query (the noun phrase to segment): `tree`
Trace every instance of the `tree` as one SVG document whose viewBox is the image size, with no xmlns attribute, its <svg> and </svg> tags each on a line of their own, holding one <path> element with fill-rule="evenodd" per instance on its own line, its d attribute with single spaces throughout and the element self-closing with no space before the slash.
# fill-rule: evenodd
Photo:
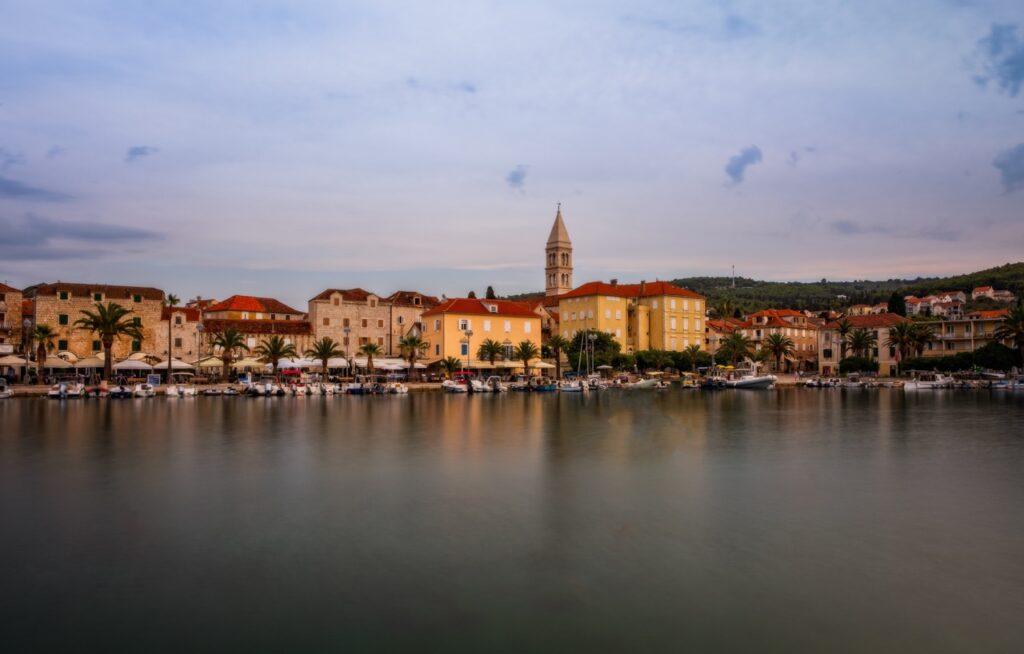
<svg viewBox="0 0 1024 654">
<path fill-rule="evenodd" d="M 29 337 L 30 341 L 37 344 L 36 356 L 37 368 L 37 379 L 43 380 L 43 371 L 48 352 L 54 350 L 54 341 L 56 337 L 56 333 L 53 328 L 46 324 L 39 324 L 30 332 Z"/>
<path fill-rule="evenodd" d="M 934 328 L 931 324 L 926 322 L 917 321 L 912 323 L 912 343 L 917 357 L 921 357 L 928 344 L 935 339 L 936 335 Z"/>
<path fill-rule="evenodd" d="M 264 340 L 255 348 L 254 353 L 259 356 L 261 361 L 268 362 L 272 365 L 272 374 L 276 376 L 280 360 L 287 358 L 294 358 L 298 356 L 297 352 L 293 344 L 288 342 L 280 335 L 275 334 Z"/>
<path fill-rule="evenodd" d="M 734 301 L 729 295 L 721 298 L 714 304 L 712 309 L 717 318 L 723 319 L 731 317 L 736 306 Z"/>
<path fill-rule="evenodd" d="M 382 355 L 383 351 L 380 345 L 373 343 L 366 343 L 359 348 L 359 352 L 367 357 L 367 369 L 369 374 L 373 374 L 374 368 L 373 357 Z"/>
<path fill-rule="evenodd" d="M 325 380 L 327 376 L 329 360 L 332 358 L 343 356 L 343 352 L 337 342 L 328 337 L 324 337 L 314 342 L 311 347 L 307 349 L 303 352 L 303 356 L 317 360 L 321 363 L 321 368 Z"/>
<path fill-rule="evenodd" d="M 476 355 L 478 359 L 488 361 L 493 367 L 497 358 L 501 357 L 504 353 L 504 346 L 500 343 L 492 339 L 485 339 L 479 346 Z"/>
<path fill-rule="evenodd" d="M 847 342 L 849 335 L 853 330 L 854 328 L 849 319 L 844 316 L 836 324 L 836 331 L 840 340 L 840 360 L 846 358 L 847 348 Z"/>
<path fill-rule="evenodd" d="M 877 344 L 877 336 L 874 330 L 870 330 L 865 328 L 857 328 L 850 332 L 847 338 L 849 349 L 858 357 L 863 357 L 870 358 L 870 354 L 872 350 Z"/>
<path fill-rule="evenodd" d="M 690 371 L 695 373 L 698 362 L 698 358 L 702 352 L 701 345 L 694 344 L 685 348 L 683 352 L 689 360 Z"/>
<path fill-rule="evenodd" d="M 551 350 L 556 366 L 556 379 L 562 379 L 562 365 L 561 356 L 562 352 L 567 350 L 571 347 L 571 343 L 566 339 L 559 335 L 555 334 L 549 338 L 547 345 Z"/>
<path fill-rule="evenodd" d="M 597 330 L 585 330 L 577 333 L 571 341 L 565 352 L 571 365 L 578 365 L 581 359 L 580 355 L 581 351 L 589 351 L 591 347 L 591 335 L 595 336 L 592 341 L 593 360 L 594 366 L 605 365 L 615 365 L 615 361 L 621 350 L 621 346 L 611 334 Z"/>
<path fill-rule="evenodd" d="M 99 336 L 105 354 L 103 380 L 109 380 L 112 372 L 112 349 L 114 341 L 122 336 L 126 336 L 140 342 L 144 339 L 137 319 L 128 317 L 132 311 L 112 302 L 105 304 L 98 302 L 94 304 L 94 310 L 81 310 L 83 317 L 75 321 L 74 326 L 78 329 L 89 331 Z"/>
<path fill-rule="evenodd" d="M 429 344 L 421 338 L 418 334 L 411 333 L 400 339 L 398 344 L 400 350 L 407 359 L 409 363 L 409 377 L 418 376 L 416 369 L 416 360 L 429 349 Z"/>
<path fill-rule="evenodd" d="M 230 367 L 233 362 L 236 352 L 241 351 L 249 351 L 249 348 L 245 341 L 244 335 L 235 328 L 228 327 L 214 337 L 211 342 L 212 348 L 220 348 L 220 353 L 219 357 L 223 365 L 223 379 L 228 380 L 230 373 Z"/>
<path fill-rule="evenodd" d="M 642 351 L 636 352 L 635 357 L 636 364 L 642 371 L 653 370 L 659 370 L 665 367 L 671 360 L 667 352 L 656 349 L 651 349 Z"/>
<path fill-rule="evenodd" d="M 487 286 L 486 293 L 485 295 L 486 299 L 492 299 L 490 300 L 496 299 L 496 295 L 492 286 Z"/>
<path fill-rule="evenodd" d="M 470 290 L 467 295 L 467 298 L 472 299 L 476 299 L 476 296 L 475 291 L 471 290 Z"/>
<path fill-rule="evenodd" d="M 173 312 L 169 310 L 178 305 L 180 301 L 176 295 L 172 294 L 168 294 L 163 305 L 168 308 L 168 343 L 167 376 L 167 382 L 170 384 L 172 372 L 172 365 L 173 341 L 172 336 Z"/>
<path fill-rule="evenodd" d="M 772 354 L 775 361 L 776 371 L 781 371 L 782 367 L 782 359 L 786 357 L 791 356 L 794 350 L 794 342 L 789 337 L 777 332 L 773 332 L 767 336 L 762 347 Z"/>
<path fill-rule="evenodd" d="M 897 291 L 894 291 L 889 298 L 887 306 L 887 311 L 901 316 L 906 316 L 906 303 L 904 297 L 904 295 Z"/>
<path fill-rule="evenodd" d="M 539 349 L 530 341 L 524 340 L 515 348 L 514 359 L 523 361 L 525 375 L 529 376 L 529 362 L 539 356 Z"/>
<path fill-rule="evenodd" d="M 885 345 L 888 347 L 894 348 L 898 351 L 900 359 L 897 364 L 897 373 L 905 359 L 909 358 L 909 354 L 914 345 L 914 336 L 913 323 L 907 322 L 901 322 L 890 327 Z"/>
<path fill-rule="evenodd" d="M 1002 323 L 993 331 L 993 337 L 998 342 L 1011 341 L 1014 345 L 1024 362 L 1024 305 L 1019 303 L 1010 310 Z"/>
<path fill-rule="evenodd" d="M 461 361 L 455 357 L 451 356 L 448 356 L 440 362 L 442 367 L 444 368 L 449 379 L 461 366 Z"/>
<path fill-rule="evenodd" d="M 751 356 L 751 344 L 748 338 L 740 332 L 736 331 L 725 337 L 720 343 L 718 352 L 724 356 L 732 365 L 736 365 L 740 361 Z"/>
</svg>

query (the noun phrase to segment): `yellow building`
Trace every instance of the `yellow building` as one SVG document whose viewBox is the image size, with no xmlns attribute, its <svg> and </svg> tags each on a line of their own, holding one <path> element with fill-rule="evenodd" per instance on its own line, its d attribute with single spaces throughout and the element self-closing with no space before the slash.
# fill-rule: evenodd
<svg viewBox="0 0 1024 654">
<path fill-rule="evenodd" d="M 472 367 L 480 363 L 477 359 L 477 350 L 482 342 L 489 339 L 502 343 L 506 350 L 506 359 L 512 359 L 512 350 L 523 341 L 531 341 L 539 350 L 541 346 L 541 317 L 534 311 L 529 303 L 489 299 L 460 298 L 446 300 L 422 313 L 423 332 L 421 336 L 429 345 L 423 360 L 429 363 L 454 357 Z"/>
<path fill-rule="evenodd" d="M 560 334 L 569 340 L 581 331 L 596 330 L 608 333 L 618 341 L 626 353 L 652 349 L 680 351 L 692 345 L 705 346 L 704 322 L 705 301 L 702 295 L 666 282 L 630 284 L 618 284 L 617 279 L 610 282 L 590 282 L 559 296 L 558 316 Z"/>
</svg>

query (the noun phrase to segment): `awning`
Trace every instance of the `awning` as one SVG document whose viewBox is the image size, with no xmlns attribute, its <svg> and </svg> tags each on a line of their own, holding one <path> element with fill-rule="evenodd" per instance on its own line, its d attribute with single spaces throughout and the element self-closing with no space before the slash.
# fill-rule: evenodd
<svg viewBox="0 0 1024 654">
<path fill-rule="evenodd" d="M 49 369 L 70 369 L 74 368 L 73 364 L 58 357 L 47 357 L 43 367 Z"/>
<path fill-rule="evenodd" d="M 223 368 L 223 361 L 217 357 L 209 356 L 198 361 L 195 365 L 199 368 Z"/>
<path fill-rule="evenodd" d="M 75 369 L 98 369 L 104 367 L 104 359 L 94 355 L 79 360 L 75 365 Z"/>
<path fill-rule="evenodd" d="M 321 366 L 319 362 L 309 359 L 301 358 L 296 359 L 281 359 L 278 364 L 278 369 L 282 370 L 287 369 L 304 369 Z"/>
<path fill-rule="evenodd" d="M 231 367 L 235 369 L 243 369 L 248 368 L 255 369 L 259 368 L 260 370 L 264 366 L 264 362 L 251 358 L 244 358 L 232 363 Z M 224 365 L 222 361 L 220 365 Z"/>
<path fill-rule="evenodd" d="M 171 366 L 172 372 L 176 370 L 193 370 L 194 366 L 177 359 L 171 359 Z M 163 359 L 152 366 L 157 371 L 167 371 L 167 361 Z"/>
<path fill-rule="evenodd" d="M 349 362 L 345 358 L 341 357 L 336 357 L 328 359 L 328 368 L 349 368 Z"/>
<path fill-rule="evenodd" d="M 0 366 L 17 367 L 32 365 L 26 359 L 12 355 L 8 355 L 0 358 Z"/>
<path fill-rule="evenodd" d="M 152 371 L 152 366 L 142 361 L 129 358 L 113 365 L 112 369 L 116 371 Z"/>
</svg>

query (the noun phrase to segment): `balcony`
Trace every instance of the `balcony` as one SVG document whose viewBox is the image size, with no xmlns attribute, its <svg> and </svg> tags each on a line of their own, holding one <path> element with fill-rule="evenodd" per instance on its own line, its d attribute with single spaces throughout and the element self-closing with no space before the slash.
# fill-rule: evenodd
<svg viewBox="0 0 1024 654">
<path fill-rule="evenodd" d="M 11 332 L 14 328 L 14 324 L 9 322 L 0 322 L 0 332 Z"/>
</svg>

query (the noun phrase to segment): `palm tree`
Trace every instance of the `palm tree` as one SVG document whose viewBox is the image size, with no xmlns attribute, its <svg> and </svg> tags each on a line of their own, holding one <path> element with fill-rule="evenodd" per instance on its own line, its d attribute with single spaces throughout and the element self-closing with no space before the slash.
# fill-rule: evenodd
<svg viewBox="0 0 1024 654">
<path fill-rule="evenodd" d="M 847 339 L 854 328 L 849 319 L 844 316 L 836 323 L 836 330 L 839 336 L 840 344 L 840 360 L 845 359 L 847 350 Z"/>
<path fill-rule="evenodd" d="M 255 348 L 254 353 L 259 356 L 261 361 L 268 362 L 272 365 L 272 374 L 276 376 L 279 363 L 281 359 L 298 357 L 298 355 L 294 345 L 286 340 L 280 335 L 275 334 L 264 340 Z"/>
<path fill-rule="evenodd" d="M 515 348 L 514 355 L 514 359 L 523 361 L 524 369 L 526 376 L 529 376 L 529 361 L 539 356 L 539 349 L 530 341 L 524 340 Z"/>
<path fill-rule="evenodd" d="M 461 361 L 455 357 L 449 356 L 444 359 L 440 362 L 442 367 L 444 368 L 449 379 L 462 366 Z"/>
<path fill-rule="evenodd" d="M 411 333 L 399 340 L 399 348 L 409 362 L 409 374 L 410 380 L 414 375 L 419 376 L 415 368 L 417 359 L 429 349 L 429 343 L 423 340 L 419 334 Z"/>
<path fill-rule="evenodd" d="M 82 310 L 83 318 L 78 319 L 74 324 L 76 328 L 89 331 L 98 335 L 102 344 L 105 357 L 103 379 L 109 381 L 112 371 L 112 349 L 115 339 L 125 336 L 141 342 L 144 338 L 138 323 L 136 319 L 127 317 L 133 312 L 113 302 L 105 304 L 98 302 L 94 304 L 94 311 Z"/>
<path fill-rule="evenodd" d="M 501 357 L 504 353 L 504 346 L 500 343 L 492 339 L 485 339 L 480 345 L 476 354 L 478 359 L 488 361 L 493 367 L 497 358 Z"/>
<path fill-rule="evenodd" d="M 914 345 L 914 336 L 913 323 L 904 321 L 893 325 L 889 330 L 885 345 L 888 347 L 895 348 L 899 354 L 899 360 L 897 363 L 897 372 L 899 372 L 900 367 L 904 359 L 908 358 L 910 350 Z"/>
<path fill-rule="evenodd" d="M 561 380 L 561 353 L 571 347 L 571 343 L 566 339 L 556 334 L 550 337 L 547 344 L 552 351 L 556 367 L 556 378 Z"/>
<path fill-rule="evenodd" d="M 329 337 L 324 337 L 312 343 L 312 347 L 304 351 L 303 356 L 320 361 L 323 377 L 327 377 L 329 359 L 342 356 L 343 352 L 340 348 L 338 343 Z"/>
<path fill-rule="evenodd" d="M 913 336 L 912 340 L 913 346 L 917 356 L 922 357 L 924 350 L 930 342 L 936 338 L 936 334 L 933 326 L 926 322 L 914 322 L 912 325 L 912 332 Z"/>
<path fill-rule="evenodd" d="M 168 309 L 168 340 L 167 381 L 170 384 L 172 372 L 172 335 L 173 313 L 169 310 L 178 305 L 180 300 L 175 294 L 168 294 L 164 304 Z"/>
<path fill-rule="evenodd" d="M 733 299 L 729 297 L 723 297 L 716 302 L 713 308 L 714 312 L 719 319 L 723 319 L 732 317 L 735 306 Z"/>
<path fill-rule="evenodd" d="M 690 362 L 690 368 L 691 372 L 696 371 L 697 357 L 702 350 L 700 345 L 694 344 L 685 348 L 683 352 L 688 358 Z"/>
<path fill-rule="evenodd" d="M 227 381 L 230 371 L 230 367 L 234 359 L 235 352 L 241 350 L 248 351 L 249 348 L 245 341 L 243 334 L 234 328 L 228 327 L 214 337 L 210 343 L 213 348 L 220 348 L 220 355 L 223 365 L 223 378 Z"/>
<path fill-rule="evenodd" d="M 877 337 L 875 331 L 864 328 L 857 328 L 850 332 L 847 338 L 849 349 L 852 350 L 855 356 L 867 356 L 877 343 Z"/>
<path fill-rule="evenodd" d="M 733 365 L 742 360 L 751 356 L 751 344 L 749 339 L 740 332 L 737 331 L 730 334 L 720 342 L 719 352 L 723 353 L 730 362 Z"/>
<path fill-rule="evenodd" d="M 1012 341 L 1018 350 L 1024 364 L 1024 305 L 1018 303 L 1015 307 L 1011 309 L 1002 323 L 994 330 L 993 335 L 995 342 Z"/>
<path fill-rule="evenodd" d="M 791 355 L 794 350 L 794 342 L 789 338 L 778 332 L 775 332 L 768 335 L 764 342 L 762 347 L 772 354 L 775 360 L 776 371 L 781 371 L 782 363 L 783 358 Z"/>
<path fill-rule="evenodd" d="M 40 382 L 43 378 L 43 370 L 45 366 L 45 362 L 48 352 L 54 350 L 54 340 L 56 337 L 56 333 L 53 328 L 46 324 L 39 324 L 29 333 L 29 341 L 37 343 L 36 359 L 37 363 L 37 377 Z"/>
<path fill-rule="evenodd" d="M 359 352 L 367 357 L 367 369 L 369 374 L 373 374 L 374 366 L 373 361 L 373 357 L 382 355 L 383 351 L 380 345 L 372 343 L 366 343 L 359 348 Z"/>
</svg>

